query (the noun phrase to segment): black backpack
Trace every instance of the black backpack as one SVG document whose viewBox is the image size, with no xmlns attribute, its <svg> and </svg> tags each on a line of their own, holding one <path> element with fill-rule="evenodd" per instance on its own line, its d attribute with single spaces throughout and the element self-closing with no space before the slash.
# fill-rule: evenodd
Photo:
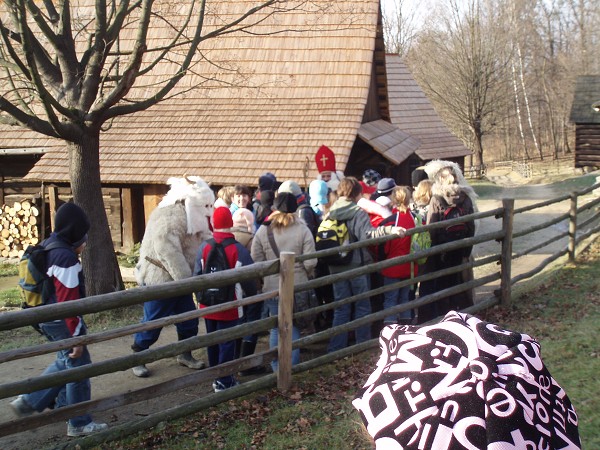
<svg viewBox="0 0 600 450">
<path fill-rule="evenodd" d="M 467 223 L 461 223 L 450 225 L 443 229 L 443 240 L 445 243 L 463 239 L 468 237 L 468 228 Z M 464 216 L 466 213 L 462 207 L 455 205 L 447 207 L 442 216 L 442 221 L 450 220 Z"/>
<path fill-rule="evenodd" d="M 235 239 L 231 238 L 226 238 L 220 244 L 213 239 L 207 241 L 211 248 L 205 261 L 203 267 L 202 274 L 214 273 L 230 269 L 229 263 L 226 255 L 225 248 L 236 243 Z M 197 299 L 200 304 L 207 306 L 212 306 L 235 300 L 235 284 L 225 286 L 210 288 L 197 293 Z"/>
</svg>

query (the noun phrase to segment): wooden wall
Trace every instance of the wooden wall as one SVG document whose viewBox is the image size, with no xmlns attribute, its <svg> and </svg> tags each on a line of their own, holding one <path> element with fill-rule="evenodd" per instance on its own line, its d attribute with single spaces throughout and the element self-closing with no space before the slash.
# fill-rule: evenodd
<svg viewBox="0 0 600 450">
<path fill-rule="evenodd" d="M 582 168 L 587 166 L 594 167 L 600 167 L 600 124 L 577 124 L 576 127 L 575 152 L 575 168 Z"/>
<path fill-rule="evenodd" d="M 128 252 L 136 242 L 141 241 L 143 234 L 144 215 L 143 202 L 141 198 L 141 188 L 131 187 L 103 187 L 103 199 L 113 242 L 116 250 Z M 70 188 L 67 184 L 60 184 L 44 185 L 38 182 L 13 181 L 6 181 L 0 180 L 0 206 L 5 204 L 11 206 L 18 202 L 28 201 L 35 205 L 40 210 L 41 216 L 37 225 L 40 240 L 48 237 L 52 229 L 52 220 L 54 212 L 60 205 L 71 200 L 72 196 Z"/>
</svg>

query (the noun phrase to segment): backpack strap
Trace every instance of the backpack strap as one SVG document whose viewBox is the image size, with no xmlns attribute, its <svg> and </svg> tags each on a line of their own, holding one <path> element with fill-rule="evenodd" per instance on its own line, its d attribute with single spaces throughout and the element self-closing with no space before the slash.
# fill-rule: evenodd
<svg viewBox="0 0 600 450">
<path fill-rule="evenodd" d="M 267 234 L 269 242 L 270 245 L 275 254 L 278 258 L 280 257 L 280 253 L 278 247 L 274 238 L 274 234 L 273 230 L 270 225 L 267 228 Z"/>
</svg>

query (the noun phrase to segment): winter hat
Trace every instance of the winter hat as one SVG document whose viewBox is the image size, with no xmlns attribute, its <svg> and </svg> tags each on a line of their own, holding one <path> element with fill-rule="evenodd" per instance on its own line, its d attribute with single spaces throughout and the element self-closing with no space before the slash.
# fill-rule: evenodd
<svg viewBox="0 0 600 450">
<path fill-rule="evenodd" d="M 215 209 L 212 217 L 213 227 L 215 230 L 224 229 L 229 229 L 233 227 L 232 215 L 229 208 L 225 207 L 219 207 Z"/>
<path fill-rule="evenodd" d="M 258 188 L 259 191 L 273 191 L 276 189 L 276 185 L 277 181 L 275 175 L 269 172 L 267 172 L 259 177 Z"/>
<path fill-rule="evenodd" d="M 371 375 L 352 404 L 358 409 L 368 432 L 374 438 L 376 448 L 405 449 L 523 449 L 527 448 L 580 449 L 577 414 L 565 392 L 551 375 L 542 361 L 540 344 L 528 335 L 510 331 L 467 314 L 450 311 L 439 324 L 421 327 L 396 324 L 384 327 L 380 335 L 381 355 Z"/>
<path fill-rule="evenodd" d="M 369 169 L 365 170 L 362 177 L 362 181 L 369 186 L 376 186 L 379 181 L 380 181 L 382 177 L 381 176 L 378 172 L 373 169 Z"/>
<path fill-rule="evenodd" d="M 285 193 L 290 193 L 296 197 L 297 198 L 303 195 L 302 191 L 300 187 L 296 182 L 291 180 L 287 180 L 282 183 L 278 190 L 278 194 Z"/>
<path fill-rule="evenodd" d="M 274 203 L 274 207 L 279 211 L 285 213 L 292 213 L 296 212 L 297 208 L 297 202 L 296 198 L 293 194 L 286 192 L 281 192 L 275 199 Z"/>
<path fill-rule="evenodd" d="M 233 227 L 240 228 L 247 228 L 249 233 L 254 233 L 254 217 L 253 213 L 249 210 L 245 208 L 241 208 L 236 210 L 232 217 Z"/>
<path fill-rule="evenodd" d="M 377 187 L 377 194 L 382 195 L 390 195 L 392 191 L 396 186 L 396 185 L 395 181 L 391 178 L 383 178 L 378 182 Z"/>
<path fill-rule="evenodd" d="M 90 223 L 88 217 L 81 207 L 73 203 L 65 203 L 59 207 L 56 213 L 54 222 L 55 224 L 54 230 L 55 234 L 71 245 L 75 249 L 87 241 L 88 236 L 87 234 L 90 228 Z"/>
<path fill-rule="evenodd" d="M 411 173 L 411 179 L 413 188 L 414 187 L 418 186 L 418 185 L 420 181 L 428 179 L 428 176 L 424 169 L 418 168 Z"/>
<path fill-rule="evenodd" d="M 319 205 L 325 205 L 329 203 L 328 195 L 329 189 L 327 185 L 324 181 L 320 180 L 314 180 L 309 184 L 309 189 L 310 203 L 312 207 Z"/>
<path fill-rule="evenodd" d="M 375 186 L 371 186 L 366 183 L 363 181 L 359 181 L 360 186 L 361 184 L 363 194 L 367 194 L 370 195 L 374 193 L 376 189 L 376 187 Z"/>
</svg>

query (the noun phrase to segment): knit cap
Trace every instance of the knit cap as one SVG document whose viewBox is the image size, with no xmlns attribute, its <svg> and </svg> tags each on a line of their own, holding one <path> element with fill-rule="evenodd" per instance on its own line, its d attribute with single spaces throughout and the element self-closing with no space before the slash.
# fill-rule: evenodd
<svg viewBox="0 0 600 450">
<path fill-rule="evenodd" d="M 232 217 L 233 225 L 234 228 L 247 229 L 247 232 L 254 233 L 254 217 L 253 213 L 249 210 L 245 208 L 241 208 L 236 210 Z"/>
<path fill-rule="evenodd" d="M 275 198 L 274 205 L 277 210 L 284 213 L 292 213 L 296 212 L 297 208 L 297 202 L 296 198 L 293 194 L 286 192 L 282 192 Z"/>
<path fill-rule="evenodd" d="M 213 227 L 215 230 L 224 229 L 229 229 L 233 227 L 232 215 L 229 208 L 223 207 L 219 207 L 214 210 L 212 221 L 213 221 Z"/>
<path fill-rule="evenodd" d="M 301 189 L 299 185 L 294 181 L 290 180 L 285 180 L 281 185 L 278 190 L 278 193 L 290 193 L 296 197 L 296 198 L 302 195 L 303 194 Z"/>
</svg>

